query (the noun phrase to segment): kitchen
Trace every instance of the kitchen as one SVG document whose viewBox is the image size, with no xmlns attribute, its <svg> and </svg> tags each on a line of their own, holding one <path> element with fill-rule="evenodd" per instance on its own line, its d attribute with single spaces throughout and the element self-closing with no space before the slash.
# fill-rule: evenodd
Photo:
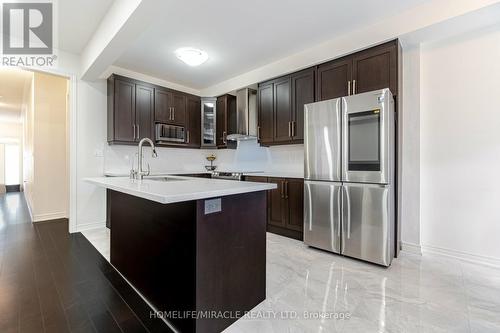
<svg viewBox="0 0 500 333">
<path fill-rule="evenodd" d="M 93 331 L 176 331 L 180 332 L 447 331 L 497 331 L 499 256 L 495 172 L 497 165 L 498 117 L 493 107 L 498 102 L 499 4 L 495 1 L 412 0 L 404 3 L 391 0 L 358 3 L 313 1 L 307 8 L 299 2 L 287 6 L 259 1 L 249 9 L 226 1 L 215 4 L 197 3 L 109 2 L 101 7 L 102 19 L 75 57 L 60 53 L 59 73 L 68 73 L 74 99 L 69 111 L 70 173 L 69 219 L 33 225 L 46 245 L 48 266 L 60 283 L 55 288 L 70 332 L 79 328 L 72 314 L 76 303 L 86 314 L 82 320 Z M 71 285 L 62 279 L 80 275 L 73 300 Z M 74 257 L 84 264 L 84 271 L 73 264 Z M 244 18 L 259 18 L 258 26 Z M 52 262 L 49 255 L 62 253 Z"/>
</svg>

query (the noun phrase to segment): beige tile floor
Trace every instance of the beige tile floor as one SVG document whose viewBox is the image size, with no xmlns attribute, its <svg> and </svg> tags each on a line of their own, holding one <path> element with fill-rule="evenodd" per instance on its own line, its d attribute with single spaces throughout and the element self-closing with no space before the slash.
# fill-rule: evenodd
<svg viewBox="0 0 500 333">
<path fill-rule="evenodd" d="M 402 253 L 388 269 L 356 260 L 309 248 L 301 242 L 268 233 L 267 250 L 267 299 L 252 310 L 251 315 L 236 322 L 224 331 L 229 333 L 246 332 L 500 332 L 500 269 L 466 263 L 453 259 L 431 255 L 419 256 Z M 83 232 L 89 240 L 109 261 L 109 231 L 105 228 Z"/>
</svg>

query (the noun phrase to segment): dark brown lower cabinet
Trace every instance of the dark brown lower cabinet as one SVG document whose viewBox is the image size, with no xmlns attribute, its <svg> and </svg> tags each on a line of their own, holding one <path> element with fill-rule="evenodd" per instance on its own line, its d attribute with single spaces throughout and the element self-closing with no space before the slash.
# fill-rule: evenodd
<svg viewBox="0 0 500 333">
<path fill-rule="evenodd" d="M 246 176 L 244 181 L 276 183 L 277 188 L 268 192 L 268 204 L 267 231 L 299 240 L 303 240 L 304 188 L 304 183 L 303 179 L 293 178 L 262 177 L 256 176 Z"/>
<path fill-rule="evenodd" d="M 288 202 L 288 219 L 286 222 L 286 228 L 290 230 L 294 230 L 303 233 L 304 202 L 304 181 L 301 179 L 286 179 L 285 187 L 285 191 L 286 199 Z"/>
</svg>

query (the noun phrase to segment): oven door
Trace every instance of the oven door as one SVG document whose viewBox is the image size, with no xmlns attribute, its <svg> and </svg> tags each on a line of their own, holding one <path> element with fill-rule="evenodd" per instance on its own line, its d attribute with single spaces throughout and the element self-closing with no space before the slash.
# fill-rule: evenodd
<svg viewBox="0 0 500 333">
<path fill-rule="evenodd" d="M 155 126 L 155 138 L 157 143 L 185 143 L 185 127 L 158 123 Z"/>
<path fill-rule="evenodd" d="M 350 182 L 388 184 L 391 178 L 392 166 L 392 159 L 394 159 L 394 103 L 392 95 L 388 89 L 344 97 L 342 102 L 343 116 L 342 165 L 343 181 Z"/>
</svg>

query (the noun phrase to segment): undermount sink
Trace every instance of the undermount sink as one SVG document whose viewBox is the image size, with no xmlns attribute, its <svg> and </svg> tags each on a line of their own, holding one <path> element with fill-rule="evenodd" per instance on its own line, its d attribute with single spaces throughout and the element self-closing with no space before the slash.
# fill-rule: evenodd
<svg viewBox="0 0 500 333">
<path fill-rule="evenodd" d="M 155 176 L 157 177 L 144 177 L 144 179 L 148 179 L 149 180 L 165 182 L 180 181 L 184 181 L 189 180 L 189 179 L 173 177 L 159 177 Z"/>
</svg>

